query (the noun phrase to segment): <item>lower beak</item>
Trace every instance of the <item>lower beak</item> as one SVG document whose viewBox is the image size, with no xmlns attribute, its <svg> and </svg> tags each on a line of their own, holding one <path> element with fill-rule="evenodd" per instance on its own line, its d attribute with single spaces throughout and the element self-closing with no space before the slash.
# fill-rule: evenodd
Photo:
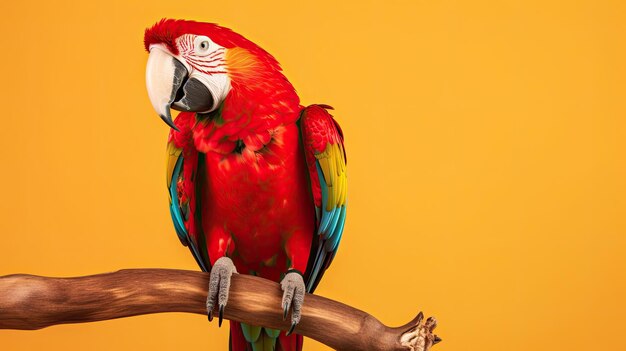
<svg viewBox="0 0 626 351">
<path fill-rule="evenodd" d="M 167 52 L 157 47 L 155 47 L 150 50 L 146 71 L 146 81 L 149 98 L 155 110 L 162 119 L 172 128 L 178 130 L 172 120 L 170 109 L 176 98 L 177 92 L 186 79 L 188 74 L 187 70 L 183 64 Z"/>
</svg>

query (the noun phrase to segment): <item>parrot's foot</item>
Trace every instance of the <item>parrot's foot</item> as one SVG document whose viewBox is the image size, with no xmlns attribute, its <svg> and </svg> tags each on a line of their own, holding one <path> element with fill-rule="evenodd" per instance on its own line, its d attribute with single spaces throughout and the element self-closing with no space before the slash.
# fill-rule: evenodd
<svg viewBox="0 0 626 351">
<path fill-rule="evenodd" d="M 281 287 L 284 293 L 283 294 L 282 304 L 284 312 L 283 319 L 286 319 L 290 308 L 292 312 L 291 317 L 291 327 L 285 335 L 290 335 L 293 331 L 295 327 L 299 322 L 301 317 L 301 308 L 303 303 L 306 290 L 302 275 L 298 272 L 294 271 L 289 271 L 284 277 L 281 282 Z"/>
<path fill-rule="evenodd" d="M 401 344 L 407 347 L 412 351 L 427 351 L 435 344 L 441 341 L 441 338 L 433 334 L 433 330 L 437 327 L 437 322 L 435 318 L 429 317 L 424 324 L 421 324 L 424 316 L 422 312 L 420 312 L 414 321 L 415 321 L 415 325 L 401 335 Z"/>
<path fill-rule="evenodd" d="M 219 327 L 222 324 L 224 308 L 227 304 L 229 292 L 231 277 L 233 273 L 238 273 L 231 259 L 227 257 L 221 257 L 216 261 L 211 270 L 210 275 L 209 289 L 206 303 L 206 307 L 208 312 L 208 318 L 211 322 L 213 318 L 213 310 L 217 301 L 219 308 Z"/>
</svg>

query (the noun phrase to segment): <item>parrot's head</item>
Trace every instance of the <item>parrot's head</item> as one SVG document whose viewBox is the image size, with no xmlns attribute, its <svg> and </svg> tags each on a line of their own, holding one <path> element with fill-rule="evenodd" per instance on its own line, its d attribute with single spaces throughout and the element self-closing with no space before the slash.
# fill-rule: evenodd
<svg viewBox="0 0 626 351">
<path fill-rule="evenodd" d="M 145 48 L 149 53 L 146 72 L 146 81 L 149 98 L 155 110 L 167 124 L 176 129 L 171 116 L 170 109 L 203 113 L 209 113 L 219 108 L 229 95 L 237 91 L 238 95 L 257 89 L 272 89 L 267 84 L 271 77 L 282 77 L 280 66 L 272 56 L 255 44 L 229 29 L 214 24 L 183 20 L 163 19 L 145 31 L 144 42 Z"/>
</svg>

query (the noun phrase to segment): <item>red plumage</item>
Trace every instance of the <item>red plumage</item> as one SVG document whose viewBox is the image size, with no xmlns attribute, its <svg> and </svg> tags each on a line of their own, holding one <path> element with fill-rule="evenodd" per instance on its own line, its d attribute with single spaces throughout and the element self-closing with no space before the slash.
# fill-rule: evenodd
<svg viewBox="0 0 626 351">
<path fill-rule="evenodd" d="M 182 152 L 183 164 L 182 173 L 177 180 L 178 203 L 189 211 L 184 223 L 188 236 L 198 248 L 199 260 L 209 267 L 220 257 L 229 256 L 240 274 L 252 274 L 279 281 L 287 270 L 294 269 L 308 274 L 319 259 L 321 270 L 314 278 L 318 281 L 335 254 L 319 256 L 324 243 L 333 233 L 318 236 L 322 203 L 322 191 L 316 164 L 319 153 L 339 157 L 326 148 L 330 145 L 338 146 L 344 159 L 332 160 L 332 164 L 345 162 L 343 151 L 343 136 L 339 127 L 326 110 L 326 105 L 314 105 L 305 110 L 304 128 L 298 125 L 303 108 L 293 87 L 284 76 L 278 63 L 270 54 L 242 36 L 228 29 L 214 24 L 189 21 L 164 19 L 145 31 L 144 43 L 147 51 L 154 44 L 164 44 L 174 55 L 178 55 L 177 38 L 185 34 L 204 35 L 228 50 L 225 57 L 230 86 L 230 91 L 217 110 L 202 116 L 187 112 L 180 113 L 175 122 L 179 131 L 171 130 L 169 141 Z M 280 333 L 277 350 L 301 350 L 302 338 L 296 335 L 288 336 Z M 239 325 L 233 322 L 231 348 L 236 351 L 245 350 L 247 346 Z M 335 186 L 345 185 L 345 176 L 341 167 L 332 166 L 337 175 L 329 175 L 325 182 L 331 183 L 338 174 L 344 179 Z M 346 204 L 338 202 L 332 206 L 340 208 Z M 332 215 L 340 216 L 340 210 Z"/>
</svg>

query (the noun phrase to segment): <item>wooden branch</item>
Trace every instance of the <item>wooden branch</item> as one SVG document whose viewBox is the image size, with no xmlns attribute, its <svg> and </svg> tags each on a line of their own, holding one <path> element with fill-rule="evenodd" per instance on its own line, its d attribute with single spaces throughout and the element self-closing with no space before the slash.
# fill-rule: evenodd
<svg viewBox="0 0 626 351">
<path fill-rule="evenodd" d="M 158 269 L 131 269 L 111 273 L 71 278 L 52 278 L 29 275 L 12 275 L 0 277 L 0 329 L 38 329 L 57 324 L 90 322 L 159 312 L 182 312 L 207 314 L 205 306 L 209 275 L 205 273 L 180 270 Z M 315 339 L 337 350 L 403 350 L 426 351 L 439 340 L 432 332 L 436 325 L 435 319 L 431 317 L 423 323 L 422 313 L 404 326 L 393 328 L 387 327 L 369 314 L 341 303 L 319 296 L 307 294 L 302 311 L 302 319 L 295 329 L 296 333 Z M 232 278 L 229 300 L 224 312 L 224 318 L 255 325 L 260 325 L 283 330 L 289 330 L 289 320 L 283 321 L 281 307 L 282 292 L 278 283 L 257 277 L 235 274 Z"/>
</svg>

